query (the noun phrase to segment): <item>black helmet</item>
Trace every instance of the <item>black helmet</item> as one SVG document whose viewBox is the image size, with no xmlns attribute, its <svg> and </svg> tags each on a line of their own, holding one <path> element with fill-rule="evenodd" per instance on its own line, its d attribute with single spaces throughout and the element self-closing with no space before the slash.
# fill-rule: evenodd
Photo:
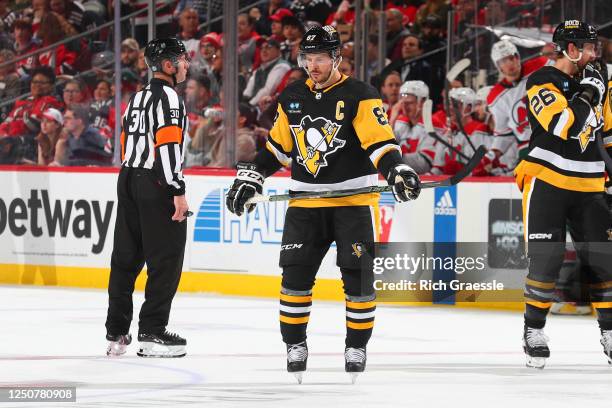
<svg viewBox="0 0 612 408">
<path fill-rule="evenodd" d="M 144 54 L 146 62 L 153 72 L 161 71 L 161 62 L 165 59 L 169 59 L 175 64 L 177 63 L 177 59 L 182 55 L 187 53 L 186 49 L 182 41 L 175 38 L 166 38 L 162 39 L 154 39 L 147 44 Z"/>
<path fill-rule="evenodd" d="M 341 46 L 341 42 L 338 33 L 334 27 L 328 25 L 323 27 L 313 27 L 306 31 L 299 47 L 300 53 L 330 52 L 332 51 L 339 50 Z"/>
<path fill-rule="evenodd" d="M 582 48 L 585 43 L 598 43 L 597 31 L 593 25 L 577 20 L 566 20 L 557 26 L 554 32 L 552 41 L 556 46 L 557 52 L 567 50 L 569 43 L 574 43 L 578 48 Z"/>
</svg>

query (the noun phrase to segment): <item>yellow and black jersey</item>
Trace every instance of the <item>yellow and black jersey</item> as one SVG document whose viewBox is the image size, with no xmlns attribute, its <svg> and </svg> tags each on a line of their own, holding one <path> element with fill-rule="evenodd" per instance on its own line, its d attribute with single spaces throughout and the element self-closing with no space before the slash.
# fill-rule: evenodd
<svg viewBox="0 0 612 408">
<path fill-rule="evenodd" d="M 393 165 L 401 163 L 400 149 L 389 124 L 378 92 L 372 87 L 360 81 L 343 75 L 339 81 L 324 89 L 315 89 L 311 80 L 296 82 L 287 87 L 280 95 L 274 125 L 270 132 L 265 150 L 259 153 L 255 161 L 261 167 L 267 168 L 266 175 L 270 174 L 269 169 L 280 163 L 286 166 L 291 160 L 291 191 L 323 191 L 359 188 L 378 185 L 378 168 L 385 177 Z M 376 205 L 379 195 L 374 193 L 347 197 L 328 199 L 292 200 L 289 206 L 316 207 L 362 205 Z"/>
<path fill-rule="evenodd" d="M 607 150 L 608 154 L 612 155 L 612 81 L 609 81 L 608 86 L 608 95 L 605 101 L 603 108 L 604 121 L 603 130 L 603 143 Z"/>
<path fill-rule="evenodd" d="M 526 88 L 529 105 L 528 117 L 532 130 L 528 154 L 514 170 L 518 186 L 522 190 L 526 177 L 534 177 L 562 189 L 586 192 L 603 192 L 605 165 L 599 153 L 595 140 L 594 128 L 601 123 L 602 107 L 594 109 L 587 102 L 578 96 L 582 88 L 575 79 L 552 66 L 546 66 L 533 73 L 528 80 Z"/>
</svg>

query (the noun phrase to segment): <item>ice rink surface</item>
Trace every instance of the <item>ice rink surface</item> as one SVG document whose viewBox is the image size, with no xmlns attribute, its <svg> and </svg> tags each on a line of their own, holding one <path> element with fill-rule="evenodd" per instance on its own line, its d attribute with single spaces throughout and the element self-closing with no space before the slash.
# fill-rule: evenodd
<svg viewBox="0 0 612 408">
<path fill-rule="evenodd" d="M 374 335 L 369 347 L 367 370 L 353 386 L 343 368 L 344 304 L 315 301 L 309 327 L 309 367 L 301 386 L 285 370 L 285 353 L 278 329 L 278 305 L 276 300 L 268 300 L 179 294 L 175 300 L 169 328 L 188 338 L 187 357 L 179 359 L 144 359 L 136 356 L 136 343 L 131 345 L 126 356 L 111 359 L 105 356 L 105 318 L 107 297 L 104 291 L 89 290 L 0 287 L 0 386 L 77 386 L 77 403 L 0 403 L 0 407 L 225 407 L 281 407 L 285 408 L 362 407 L 590 407 L 603 408 L 612 406 L 612 371 L 603 355 L 596 323 L 592 317 L 550 317 L 547 327 L 552 355 L 543 371 L 525 368 L 521 347 L 522 317 L 520 313 L 443 308 L 378 307 Z M 144 297 L 139 293 L 134 304 L 139 307 Z M 137 334 L 137 327 L 133 325 L 132 334 Z"/>
</svg>

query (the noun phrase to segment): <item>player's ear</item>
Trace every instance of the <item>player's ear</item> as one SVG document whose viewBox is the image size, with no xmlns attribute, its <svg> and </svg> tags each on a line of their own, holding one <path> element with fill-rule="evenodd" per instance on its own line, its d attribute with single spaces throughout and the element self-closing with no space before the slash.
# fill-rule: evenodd
<svg viewBox="0 0 612 408">
<path fill-rule="evenodd" d="M 172 74 L 175 67 L 171 60 L 166 59 L 162 61 L 162 64 L 163 72 L 168 74 Z"/>
</svg>

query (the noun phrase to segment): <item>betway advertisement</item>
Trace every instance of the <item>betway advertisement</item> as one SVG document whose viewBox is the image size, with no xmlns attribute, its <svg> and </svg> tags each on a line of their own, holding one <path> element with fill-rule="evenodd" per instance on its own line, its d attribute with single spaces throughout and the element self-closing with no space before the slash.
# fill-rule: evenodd
<svg viewBox="0 0 612 408">
<path fill-rule="evenodd" d="M 116 178 L 116 174 L 102 173 L 94 173 L 15 171 L 0 171 L 0 258 L 2 263 L 21 264 L 78 266 L 98 266 L 102 260 L 110 260 L 116 203 L 115 190 L 113 182 Z"/>
<path fill-rule="evenodd" d="M 25 170 L 12 167 L 0 171 L 0 264 L 58 265 L 107 268 L 110 264 L 116 208 L 116 170 L 78 169 L 45 171 L 32 168 Z M 280 275 L 278 260 L 287 202 L 263 203 L 247 216 L 237 217 L 225 209 L 225 195 L 233 179 L 231 171 L 187 172 L 187 197 L 194 216 L 188 219 L 188 234 L 184 271 L 213 271 L 261 275 Z M 514 213 L 515 201 L 508 210 L 495 200 L 520 199 L 520 193 L 510 181 L 489 183 L 464 181 L 453 189 L 425 189 L 417 201 L 397 205 L 390 193 L 382 194 L 379 204 L 381 224 L 381 241 L 386 242 L 430 242 L 455 240 L 459 242 L 484 242 L 498 240 L 507 246 L 507 241 L 520 234 L 511 232 L 508 226 L 521 224 L 515 213 L 504 219 L 507 210 Z M 288 190 L 289 177 L 277 176 L 266 179 L 264 194 L 282 194 Z M 340 277 L 335 263 L 336 250 L 332 245 L 322 265 L 318 277 Z M 502 223 L 509 232 L 500 235 Z"/>
</svg>

